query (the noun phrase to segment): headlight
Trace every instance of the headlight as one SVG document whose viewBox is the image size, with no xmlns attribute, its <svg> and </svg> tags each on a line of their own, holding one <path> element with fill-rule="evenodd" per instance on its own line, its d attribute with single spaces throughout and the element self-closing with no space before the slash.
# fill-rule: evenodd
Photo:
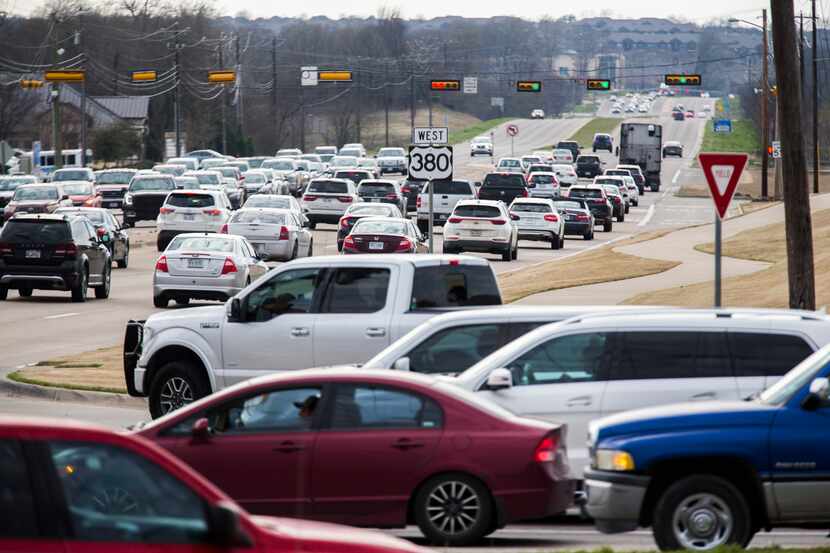
<svg viewBox="0 0 830 553">
<path fill-rule="evenodd" d="M 124 204 L 127 205 L 132 205 L 133 202 L 131 201 L 133 200 L 131 194 L 130 195 L 129 193 L 124 196 Z"/>
<path fill-rule="evenodd" d="M 594 466 L 599 470 L 614 471 L 633 471 L 635 468 L 634 458 L 627 452 L 619 450 L 605 450 L 601 449 L 596 451 L 594 462 Z"/>
</svg>

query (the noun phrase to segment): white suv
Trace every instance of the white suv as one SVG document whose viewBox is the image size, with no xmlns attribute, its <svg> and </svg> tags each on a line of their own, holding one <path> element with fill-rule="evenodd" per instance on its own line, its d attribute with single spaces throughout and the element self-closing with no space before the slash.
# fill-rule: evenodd
<svg viewBox="0 0 830 553">
<path fill-rule="evenodd" d="M 356 186 L 350 179 L 322 178 L 312 180 L 308 185 L 302 199 L 301 205 L 309 222 L 309 228 L 314 229 L 318 223 L 338 224 L 341 217 L 350 205 L 362 201 L 356 190 Z"/>
<path fill-rule="evenodd" d="M 157 219 L 157 245 L 158 251 L 163 251 L 176 235 L 186 233 L 199 232 L 218 233 L 229 220 L 231 213 L 231 206 L 226 194 L 222 191 L 206 190 L 183 190 L 170 192 L 160 210 Z"/>
<path fill-rule="evenodd" d="M 567 164 L 552 164 L 552 170 L 556 175 L 560 185 L 560 188 L 567 188 L 578 183 L 578 178 L 573 165 Z"/>
<path fill-rule="evenodd" d="M 757 393 L 773 383 L 797 364 L 830 341 L 830 318 L 811 312 L 767 309 L 701 310 L 667 309 L 583 316 L 538 328 L 489 355 L 460 375 L 454 382 L 519 414 L 568 424 L 568 452 L 575 477 L 580 477 L 589 460 L 586 439 L 589 422 L 619 412 L 671 403 L 716 400 L 737 400 Z"/>
<path fill-rule="evenodd" d="M 554 172 L 540 172 L 530 173 L 527 178 L 527 186 L 530 197 L 539 198 L 546 198 L 551 199 L 560 197 L 560 184 L 558 178 Z"/>
<path fill-rule="evenodd" d="M 434 205 L 433 214 L 433 226 L 444 225 L 458 202 L 462 200 L 474 200 L 476 196 L 475 185 L 465 180 L 454 180 L 450 181 L 431 181 L 422 188 L 417 197 L 416 203 L 418 228 L 423 233 L 428 232 L 430 207 L 429 198 L 429 188 L 433 186 Z"/>
<path fill-rule="evenodd" d="M 540 198 L 519 198 L 512 202 L 509 208 L 510 216 L 519 216 L 515 222 L 518 229 L 518 235 L 520 240 L 549 241 L 552 249 L 557 250 L 564 247 L 565 227 L 564 218 L 558 211 L 553 200 Z"/>
<path fill-rule="evenodd" d="M 488 136 L 480 136 L 473 139 L 470 144 L 470 157 L 480 154 L 488 155 L 492 158 L 494 151 L 492 139 Z"/>
<path fill-rule="evenodd" d="M 484 200 L 463 200 L 458 202 L 444 227 L 443 236 L 443 253 L 478 252 L 501 254 L 504 261 L 516 260 L 518 255 L 518 230 L 504 203 L 500 201 Z"/>
</svg>

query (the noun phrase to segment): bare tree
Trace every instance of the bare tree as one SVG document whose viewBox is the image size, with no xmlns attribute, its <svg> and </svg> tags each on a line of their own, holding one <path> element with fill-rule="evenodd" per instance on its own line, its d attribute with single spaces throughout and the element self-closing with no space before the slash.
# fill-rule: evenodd
<svg viewBox="0 0 830 553">
<path fill-rule="evenodd" d="M 18 127 L 22 125 L 27 115 L 36 106 L 38 95 L 28 91 L 22 90 L 15 85 L 9 86 L 0 86 L 0 138 L 4 138 L 9 136 L 16 131 Z"/>
</svg>

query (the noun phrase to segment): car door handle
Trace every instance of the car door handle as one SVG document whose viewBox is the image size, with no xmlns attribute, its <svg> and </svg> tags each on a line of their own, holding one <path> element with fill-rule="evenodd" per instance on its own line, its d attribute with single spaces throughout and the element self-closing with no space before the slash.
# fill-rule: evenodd
<svg viewBox="0 0 830 553">
<path fill-rule="evenodd" d="M 290 441 L 285 441 L 273 448 L 273 451 L 278 452 L 286 453 L 290 453 L 304 450 L 306 446 Z"/>
<path fill-rule="evenodd" d="M 590 406 L 592 403 L 592 398 L 589 396 L 579 396 L 581 397 L 576 397 L 568 400 L 566 405 L 569 407 L 582 406 Z"/>
<path fill-rule="evenodd" d="M 406 438 L 402 438 L 393 443 L 391 447 L 404 451 L 411 449 L 414 449 L 424 447 L 424 443 L 420 442 L 416 442 Z"/>
<path fill-rule="evenodd" d="M 691 396 L 690 400 L 706 400 L 715 399 L 717 393 L 713 391 L 708 391 Z"/>
<path fill-rule="evenodd" d="M 372 327 L 374 328 L 366 328 L 366 337 L 384 337 L 386 334 L 386 330 L 383 328 Z"/>
<path fill-rule="evenodd" d="M 308 328 L 300 327 L 295 327 L 291 329 L 291 336 L 296 337 L 306 337 L 310 335 L 310 331 Z"/>
</svg>

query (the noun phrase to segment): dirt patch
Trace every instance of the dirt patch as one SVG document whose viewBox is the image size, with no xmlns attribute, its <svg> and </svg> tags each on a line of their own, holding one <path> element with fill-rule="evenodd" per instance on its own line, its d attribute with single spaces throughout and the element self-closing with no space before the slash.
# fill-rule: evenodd
<svg viewBox="0 0 830 553">
<path fill-rule="evenodd" d="M 121 393 L 126 393 L 126 385 L 124 379 L 121 345 L 117 345 L 75 355 L 61 357 L 41 362 L 34 366 L 22 369 L 11 374 L 10 378 L 17 381 L 27 383 L 53 387 L 59 387 L 82 390 Z"/>
<path fill-rule="evenodd" d="M 577 255 L 562 261 L 554 261 L 497 276 L 505 303 L 511 303 L 534 294 L 567 288 L 635 278 L 663 272 L 678 266 L 678 262 L 649 259 L 616 252 L 616 247 L 634 244 L 662 237 L 673 230 L 667 229 L 649 233 L 645 233 L 633 238 Z"/>
<path fill-rule="evenodd" d="M 723 243 L 724 256 L 773 263 L 771 267 L 755 273 L 723 280 L 722 295 L 723 305 L 738 307 L 788 307 L 788 279 L 785 230 L 783 222 L 743 232 Z M 714 283 L 711 281 L 692 285 L 666 289 L 639 295 L 625 301 L 626 304 L 647 305 L 673 305 L 687 307 L 708 307 L 712 305 L 714 294 Z M 830 305 L 830 279 L 822 277 L 830 272 L 830 209 L 813 213 L 813 229 L 817 306 Z M 710 243 L 697 246 L 697 250 L 712 254 L 715 246 Z"/>
</svg>

